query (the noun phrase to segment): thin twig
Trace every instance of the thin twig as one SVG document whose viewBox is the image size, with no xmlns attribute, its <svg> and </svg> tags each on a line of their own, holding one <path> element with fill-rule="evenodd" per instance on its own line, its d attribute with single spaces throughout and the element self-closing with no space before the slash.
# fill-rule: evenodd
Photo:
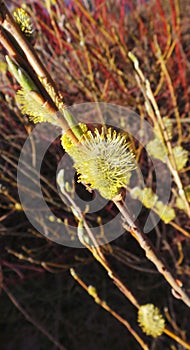
<svg viewBox="0 0 190 350">
<path fill-rule="evenodd" d="M 24 35 L 10 13 L 3 0 L 0 0 L 0 39 L 2 43 L 10 55 L 17 59 L 19 64 L 25 68 L 27 72 L 31 77 L 31 79 L 35 79 L 35 83 L 40 86 L 41 94 L 35 94 L 36 98 L 38 97 L 42 106 L 53 113 L 54 113 L 54 117 L 59 124 L 62 129 L 67 132 L 68 136 L 71 138 L 74 143 L 78 143 L 78 139 L 75 134 L 70 128 L 66 120 L 72 120 L 72 124 L 74 124 L 75 129 L 78 134 L 82 135 L 80 128 L 72 119 L 72 117 L 66 109 L 66 107 L 63 102 L 63 99 L 59 91 L 58 91 L 55 83 L 41 61 L 33 47 Z M 19 47 L 20 47 L 26 58 L 23 65 L 23 59 L 20 55 L 15 45 L 11 43 L 9 39 L 6 35 L 7 30 L 13 37 Z M 48 91 L 44 92 L 45 96 L 43 96 L 42 90 L 46 89 L 48 85 L 48 89 L 53 91 L 55 96 L 54 100 L 49 96 Z M 31 74 L 31 67 L 34 72 L 39 79 L 36 79 L 34 74 Z M 62 107 L 61 113 L 57 105 Z M 43 83 L 45 83 L 43 87 Z M 40 79 L 42 82 L 41 84 Z M 65 118 L 64 120 L 63 115 Z"/>
<path fill-rule="evenodd" d="M 96 240 L 90 228 L 87 223 L 83 214 L 80 209 L 75 203 L 68 193 L 63 189 L 65 188 L 61 188 L 61 191 L 71 204 L 75 211 L 76 218 L 79 222 L 81 220 L 88 236 L 93 245 L 94 246 L 87 244 L 86 240 L 81 237 L 78 238 L 80 239 L 82 244 L 92 253 L 94 257 L 105 269 L 108 273 L 108 276 L 112 279 L 114 283 L 117 287 L 127 298 L 136 308 L 139 308 L 139 304 L 136 298 L 120 279 L 117 275 L 110 267 L 103 252 L 103 251 Z"/>
<path fill-rule="evenodd" d="M 124 319 L 107 304 L 107 302 L 103 301 L 98 295 L 96 289 L 92 286 L 87 286 L 81 279 L 77 274 L 73 268 L 72 269 L 71 267 L 70 272 L 72 276 L 90 296 L 94 298 L 95 302 L 101 306 L 101 307 L 107 311 L 114 317 L 122 324 L 123 324 L 134 337 L 144 350 L 145 349 L 149 349 L 147 346 L 138 335 L 131 327 L 129 323 Z M 190 350 L 190 344 L 189 344 L 185 341 L 176 335 L 170 330 L 166 327 L 163 332 L 164 333 L 172 339 L 183 346 L 185 349 Z M 138 308 L 139 309 L 140 305 Z"/>
<path fill-rule="evenodd" d="M 189 344 L 182 339 L 176 335 L 171 331 L 169 329 L 165 328 L 164 331 L 164 333 L 174 340 L 178 343 L 182 345 L 185 349 L 190 350 L 190 344 Z"/>
<path fill-rule="evenodd" d="M 168 152 L 168 159 L 167 164 L 177 186 L 178 190 L 180 196 L 184 202 L 186 207 L 186 213 L 190 218 L 190 206 L 179 175 L 176 164 L 175 158 L 173 152 L 172 146 L 168 136 L 168 133 L 164 125 L 158 106 L 151 88 L 149 80 L 145 78 L 145 77 L 141 69 L 140 69 L 138 60 L 130 51 L 129 56 L 134 65 L 134 69 L 136 70 L 137 74 L 135 74 L 136 79 L 139 86 L 144 96 L 148 108 L 147 108 L 149 115 L 152 119 L 155 125 L 157 125 L 161 140 L 165 142 Z"/>
<path fill-rule="evenodd" d="M 108 312 L 122 324 L 124 325 L 144 350 L 149 350 L 149 348 L 140 337 L 133 329 L 126 319 L 125 319 L 122 317 L 107 304 L 107 302 L 106 302 L 99 297 L 97 293 L 95 288 L 91 286 L 88 287 L 81 279 L 77 274 L 74 269 L 70 269 L 71 274 L 72 276 L 91 297 L 93 297 L 94 301 L 104 309 Z"/>
<path fill-rule="evenodd" d="M 66 350 L 66 348 L 56 339 L 41 325 L 40 325 L 38 321 L 34 320 L 18 302 L 14 296 L 5 284 L 3 284 L 3 289 L 6 293 L 9 298 L 17 309 L 21 312 L 27 321 L 31 323 L 42 333 L 55 345 L 56 345 L 57 349 L 64 350 Z"/>
<path fill-rule="evenodd" d="M 174 111 L 176 118 L 178 130 L 178 144 L 180 145 L 182 141 L 182 129 L 181 124 L 179 111 L 177 105 L 177 101 L 172 83 L 171 77 L 170 76 L 164 59 L 159 45 L 157 39 L 155 35 L 154 40 L 154 42 L 156 50 L 156 55 L 160 64 L 162 71 L 166 79 L 170 93 L 173 105 Z"/>
<path fill-rule="evenodd" d="M 141 247 L 145 252 L 146 256 L 157 268 L 160 273 L 161 273 L 172 288 L 173 295 L 177 298 L 181 299 L 184 303 L 190 307 L 190 299 L 189 297 L 181 287 L 182 283 L 173 276 L 172 274 L 165 265 L 153 246 L 152 245 L 147 236 L 144 235 L 144 234 L 138 227 L 131 218 L 131 216 L 128 211 L 126 205 L 123 200 L 121 201 L 114 201 L 115 205 L 117 206 L 121 213 L 125 221 L 123 225 L 125 229 L 130 232 L 132 236 L 136 239 Z"/>
</svg>

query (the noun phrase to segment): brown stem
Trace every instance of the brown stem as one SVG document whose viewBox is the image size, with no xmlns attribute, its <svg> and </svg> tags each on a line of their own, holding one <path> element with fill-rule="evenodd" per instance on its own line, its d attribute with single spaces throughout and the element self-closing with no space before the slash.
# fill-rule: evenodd
<svg viewBox="0 0 190 350">
<path fill-rule="evenodd" d="M 42 333 L 55 345 L 56 345 L 57 349 L 62 350 L 66 350 L 66 349 L 63 345 L 59 343 L 59 341 L 52 336 L 43 326 L 38 323 L 38 321 L 34 320 L 25 310 L 18 302 L 14 296 L 9 290 L 7 286 L 3 284 L 3 289 L 6 293 L 9 298 L 17 309 L 22 313 L 26 320 L 33 324 L 38 330 Z"/>
<path fill-rule="evenodd" d="M 161 140 L 163 140 L 167 148 L 168 153 L 168 157 L 167 164 L 176 184 L 177 185 L 180 197 L 182 198 L 185 204 L 186 208 L 186 213 L 190 218 L 190 206 L 185 192 L 178 172 L 174 155 L 171 143 L 169 139 L 167 130 L 164 125 L 155 97 L 152 91 L 150 83 L 148 79 L 146 79 L 142 71 L 139 66 L 139 63 L 136 57 L 130 52 L 129 57 L 134 64 L 134 68 L 137 73 L 135 77 L 140 88 L 143 94 L 148 107 L 148 113 L 153 121 L 155 126 L 158 126 L 159 135 Z"/>
<path fill-rule="evenodd" d="M 45 108 L 52 113 L 54 113 L 54 117 L 57 122 L 62 129 L 66 132 L 70 138 L 74 143 L 78 143 L 78 139 L 73 132 L 69 127 L 63 116 L 50 96 L 39 79 L 44 80 L 48 86 L 52 88 L 56 97 L 56 102 L 61 103 L 63 108 L 65 107 L 63 103 L 62 98 L 55 84 L 50 75 L 42 63 L 30 42 L 26 39 L 22 32 L 5 5 L 3 0 L 0 0 L 0 39 L 3 45 L 6 49 L 11 57 L 13 57 L 17 61 L 20 66 L 24 68 L 36 85 L 40 92 L 42 104 L 44 108 Z M 19 52 L 17 46 L 21 49 L 22 55 Z M 13 40 L 10 39 L 10 34 Z"/>
<path fill-rule="evenodd" d="M 144 350 L 149 350 L 149 348 L 140 337 L 133 329 L 126 319 L 125 319 L 122 317 L 107 304 L 107 302 L 106 302 L 99 297 L 97 293 L 95 288 L 93 286 L 93 293 L 90 293 L 90 289 L 81 279 L 76 273 L 74 269 L 71 269 L 70 271 L 72 276 L 80 285 L 85 291 L 89 293 L 90 296 L 94 298 L 95 302 L 108 312 L 122 324 L 124 325 Z"/>
<path fill-rule="evenodd" d="M 98 244 L 98 243 L 86 221 L 84 216 L 79 207 L 75 204 L 74 200 L 70 197 L 68 193 L 62 188 L 61 190 L 63 194 L 68 200 L 71 204 L 77 214 L 77 218 L 78 220 L 82 220 L 83 224 L 84 227 L 93 245 L 91 245 L 91 246 L 86 243 L 84 239 L 78 238 L 80 239 L 82 244 L 92 253 L 94 257 L 104 268 L 108 273 L 108 276 L 112 279 L 114 283 L 117 287 L 127 298 L 134 306 L 138 309 L 140 305 L 135 297 L 131 292 L 120 279 L 117 275 L 112 269 L 109 265 L 104 254 L 103 250 Z"/>
<path fill-rule="evenodd" d="M 185 341 L 176 335 L 171 331 L 169 329 L 165 328 L 164 331 L 165 334 L 169 336 L 169 337 L 173 339 L 178 343 L 182 345 L 185 349 L 190 350 L 190 344 L 189 344 Z"/>
<path fill-rule="evenodd" d="M 5 4 L 3 0 L 0 0 L 0 24 L 7 30 L 11 33 L 13 37 L 17 42 L 25 54 L 27 58 L 37 75 L 41 78 L 45 78 L 47 81 L 53 88 L 59 97 L 59 93 L 57 89 L 55 84 L 50 75 L 42 63 L 37 54 L 33 48 L 32 44 L 26 39 L 24 35 L 21 31 L 18 25 L 13 18 Z"/>
<path fill-rule="evenodd" d="M 0 25 L 0 40 L 2 44 L 9 54 L 9 56 L 13 57 L 19 65 L 20 66 L 26 71 L 35 84 L 42 96 L 44 102 L 48 99 L 49 104 L 51 108 L 56 114 L 57 110 L 57 109 L 54 103 L 41 83 L 36 75 L 34 71 L 30 66 L 24 53 L 18 45 L 10 33 L 4 28 Z"/>
<path fill-rule="evenodd" d="M 125 229 L 130 232 L 130 233 L 138 242 L 141 247 L 145 252 L 146 256 L 157 268 L 160 273 L 161 273 L 172 288 L 172 292 L 175 297 L 181 299 L 184 303 L 190 307 L 190 299 L 189 297 L 181 287 L 181 282 L 177 280 L 165 265 L 152 245 L 148 238 L 144 234 L 137 226 L 131 218 L 131 217 L 125 204 L 123 200 L 121 201 L 114 201 L 115 204 L 118 208 L 123 216 L 124 220 L 125 218 L 125 222 L 123 225 Z"/>
</svg>

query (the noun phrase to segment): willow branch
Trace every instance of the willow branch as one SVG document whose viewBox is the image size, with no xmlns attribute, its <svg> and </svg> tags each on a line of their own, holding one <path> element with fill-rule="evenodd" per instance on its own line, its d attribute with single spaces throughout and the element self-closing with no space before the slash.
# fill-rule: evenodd
<svg viewBox="0 0 190 350">
<path fill-rule="evenodd" d="M 85 219 L 85 217 L 78 206 L 77 206 L 73 200 L 65 190 L 66 189 L 62 188 L 61 189 L 62 194 L 66 197 L 71 204 L 72 208 L 74 208 L 74 214 L 78 222 L 82 222 L 83 228 L 84 226 L 85 231 L 84 233 L 80 235 L 79 239 L 84 246 L 92 253 L 94 257 L 104 268 L 107 272 L 109 277 L 113 280 L 114 283 L 117 287 L 137 309 L 139 308 L 139 304 L 137 300 L 130 290 L 129 290 L 112 269 L 109 265 L 107 261 L 102 248 L 100 247 L 89 226 Z M 91 245 L 87 243 L 86 236 L 89 238 L 92 243 Z"/>
<path fill-rule="evenodd" d="M 41 61 L 36 52 L 31 44 L 24 35 L 10 13 L 5 4 L 4 1 L 0 0 L 0 40 L 5 48 L 8 52 L 10 56 L 14 58 L 18 63 L 22 67 L 25 69 L 41 92 L 40 97 L 40 101 L 44 108 L 45 108 L 52 113 L 54 113 L 54 117 L 62 129 L 66 132 L 73 142 L 78 143 L 78 138 L 70 128 L 72 124 L 75 128 L 76 132 L 80 135 L 82 134 L 80 129 L 75 122 L 70 114 L 66 109 L 61 95 L 57 88 L 55 83 Z M 46 85 L 54 92 L 56 103 L 52 99 L 49 94 L 46 90 Z M 57 105 L 61 105 L 62 111 L 60 112 Z M 21 49 L 22 55 L 19 52 L 18 48 Z M 45 83 L 44 87 L 41 81 Z M 13 41 L 9 38 L 13 37 Z M 70 121 L 70 125 L 69 127 L 68 121 Z M 5 34 L 9 32 L 9 35 Z"/>
<path fill-rule="evenodd" d="M 156 267 L 160 273 L 161 273 L 172 288 L 172 294 L 177 298 L 182 300 L 186 305 L 190 307 L 190 298 L 182 288 L 182 282 L 175 278 L 165 265 L 158 253 L 156 251 L 147 237 L 138 227 L 131 218 L 131 216 L 129 213 L 125 203 L 122 199 L 121 201 L 114 201 L 115 205 L 117 206 L 121 213 L 124 219 L 124 221 L 123 225 L 126 230 L 130 232 L 130 233 L 137 241 L 141 247 L 145 252 L 146 256 Z"/>
<path fill-rule="evenodd" d="M 108 312 L 122 324 L 124 325 L 144 350 L 149 350 L 149 348 L 140 337 L 133 329 L 126 319 L 125 319 L 122 317 L 107 304 L 107 302 L 106 302 L 99 297 L 97 293 L 95 288 L 91 286 L 88 287 L 81 279 L 77 274 L 74 269 L 70 269 L 70 272 L 72 276 L 88 294 L 92 297 L 93 297 L 94 301 L 99 305 L 105 310 Z"/>
</svg>

